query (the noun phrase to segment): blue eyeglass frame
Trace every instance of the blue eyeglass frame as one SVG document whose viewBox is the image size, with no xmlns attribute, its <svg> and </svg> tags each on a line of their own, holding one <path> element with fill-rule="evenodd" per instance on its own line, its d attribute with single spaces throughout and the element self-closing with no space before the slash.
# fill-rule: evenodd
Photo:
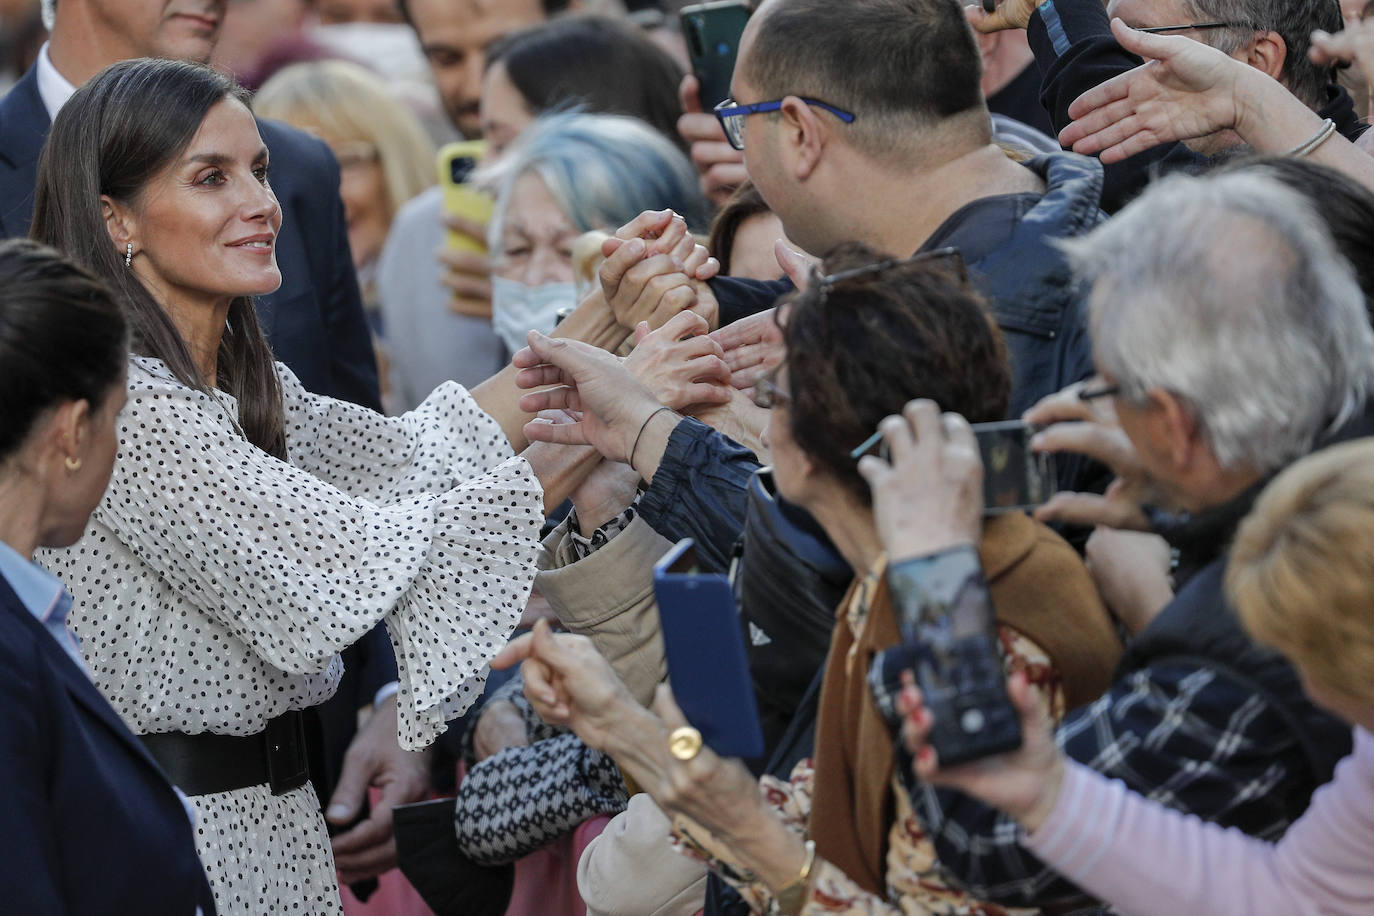
<svg viewBox="0 0 1374 916">
<path fill-rule="evenodd" d="M 739 105 L 730 97 L 717 104 L 713 110 L 732 148 L 743 151 L 744 145 L 741 132 L 732 129 L 728 119 L 736 119 L 752 114 L 770 112 L 780 110 L 785 99 L 774 100 L 744 105 Z M 851 123 L 857 118 L 854 114 L 817 99 L 806 97 L 798 97 L 803 103 L 826 110 L 847 124 Z"/>
</svg>

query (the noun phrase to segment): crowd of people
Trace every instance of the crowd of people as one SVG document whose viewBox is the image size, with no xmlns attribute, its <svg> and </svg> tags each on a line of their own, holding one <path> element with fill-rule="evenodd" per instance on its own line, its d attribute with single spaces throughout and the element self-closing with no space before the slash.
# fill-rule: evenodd
<svg viewBox="0 0 1374 916">
<path fill-rule="evenodd" d="M 704 105 L 675 0 L 10 0 L 0 7 L 0 751 L 13 799 L 0 814 L 7 912 L 28 914 L 514 916 L 1124 913 L 1366 914 L 1374 904 L 1374 692 L 1374 186 L 1369 119 L 1374 19 L 1346 0 L 768 0 L 748 3 L 727 100 Z M 949 754 L 950 706 L 923 673 L 932 622 L 957 611 L 984 619 L 991 680 L 1004 718 L 1021 737 L 971 762 Z M 671 652 L 656 602 L 656 565 L 689 537 L 695 573 L 728 578 L 751 697 L 730 696 L 725 660 Z M 669 679 L 756 709 L 763 753 L 736 759 L 677 703 Z M 1007 461 L 980 444 L 989 426 L 1022 429 L 1052 492 L 1003 512 L 985 498 Z"/>
</svg>

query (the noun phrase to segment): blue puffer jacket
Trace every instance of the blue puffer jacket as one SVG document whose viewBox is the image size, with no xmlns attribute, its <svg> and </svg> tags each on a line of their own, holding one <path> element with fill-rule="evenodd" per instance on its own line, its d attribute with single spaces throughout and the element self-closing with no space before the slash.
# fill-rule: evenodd
<svg viewBox="0 0 1374 916">
<path fill-rule="evenodd" d="M 1091 353 L 1082 306 L 1085 291 L 1075 286 L 1066 259 L 1054 242 L 1083 235 L 1107 218 L 1099 208 L 1103 177 L 1102 165 L 1094 159 L 1065 152 L 1041 155 L 1023 164 L 1047 182 L 1044 195 L 1024 193 L 989 197 L 972 202 L 951 215 L 920 249 L 959 248 L 974 284 L 989 300 L 992 312 L 1005 335 L 1013 364 L 1013 386 L 1009 416 L 1016 417 L 1040 398 L 1091 374 Z M 779 297 L 794 290 L 789 280 L 765 282 L 719 277 L 710 284 L 719 302 L 721 323 L 727 324 L 773 306 Z"/>
</svg>

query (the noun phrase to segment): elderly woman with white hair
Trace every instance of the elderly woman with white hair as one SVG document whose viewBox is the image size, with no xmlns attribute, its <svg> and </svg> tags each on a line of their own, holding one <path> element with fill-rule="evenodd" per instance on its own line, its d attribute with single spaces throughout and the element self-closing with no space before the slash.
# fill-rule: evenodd
<svg viewBox="0 0 1374 916">
<path fill-rule="evenodd" d="M 542 116 L 504 156 L 477 178 L 496 189 L 496 206 L 487 232 L 492 261 L 493 325 L 510 353 L 523 348 L 528 330 L 552 331 L 562 310 L 571 310 L 580 298 L 574 279 L 574 244 L 583 233 L 594 230 L 613 230 L 645 210 L 671 209 L 686 219 L 689 229 L 706 229 L 710 215 L 689 160 L 669 140 L 640 119 L 623 116 L 562 112 Z"/>
</svg>

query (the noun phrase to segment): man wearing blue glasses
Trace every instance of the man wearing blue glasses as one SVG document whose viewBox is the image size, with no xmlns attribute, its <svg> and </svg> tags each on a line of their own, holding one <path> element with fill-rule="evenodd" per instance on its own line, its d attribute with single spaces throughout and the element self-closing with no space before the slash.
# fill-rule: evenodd
<svg viewBox="0 0 1374 916">
<path fill-rule="evenodd" d="M 958 0 L 766 0 L 753 15 L 742 38 L 730 98 L 715 110 L 730 142 L 743 151 L 748 174 L 795 243 L 818 256 L 842 242 L 859 240 L 877 251 L 900 257 L 944 247 L 957 248 L 1006 336 L 1015 369 L 1011 410 L 1014 417 L 1040 398 L 1090 374 L 1090 353 L 1078 298 L 1055 240 L 1085 233 L 1100 221 L 1101 165 L 1070 153 L 1046 154 L 1019 164 L 993 143 L 990 116 L 981 92 L 979 50 Z M 749 334 L 766 337 L 772 316 L 758 315 L 792 287 L 787 281 L 759 284 L 725 278 L 711 282 L 723 325 L 744 319 L 749 323 L 722 331 L 723 343 L 743 343 Z M 611 256 L 603 273 L 605 292 L 622 323 L 648 316 L 665 281 L 650 286 L 652 263 L 632 271 L 637 259 L 624 249 Z"/>
</svg>

